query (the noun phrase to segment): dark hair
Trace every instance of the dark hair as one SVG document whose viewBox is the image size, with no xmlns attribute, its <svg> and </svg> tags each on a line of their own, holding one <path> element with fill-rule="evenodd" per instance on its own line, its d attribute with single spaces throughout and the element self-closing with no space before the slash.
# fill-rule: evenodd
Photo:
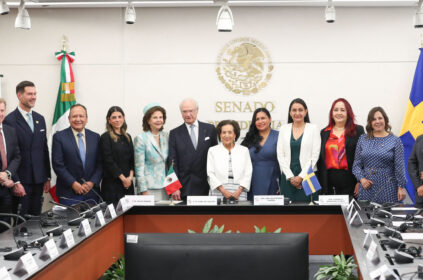
<svg viewBox="0 0 423 280">
<path fill-rule="evenodd" d="M 147 131 L 151 130 L 150 126 L 149 126 L 148 122 L 151 117 L 156 111 L 160 111 L 163 115 L 163 125 L 164 125 L 166 121 L 166 111 L 163 107 L 159 106 L 155 106 L 151 108 L 144 114 L 143 121 L 143 131 Z M 163 130 L 163 126 L 162 127 L 159 131 Z"/>
<path fill-rule="evenodd" d="M 386 132 L 391 133 L 391 127 L 389 124 L 389 119 L 386 113 L 383 108 L 378 106 L 379 107 L 375 107 L 370 110 L 368 115 L 366 128 L 367 136 L 368 138 L 372 138 L 374 137 L 373 134 L 372 122 L 374 118 L 374 116 L 376 112 L 380 112 L 382 115 L 384 119 L 385 123 L 385 131 L 388 131 Z"/>
<path fill-rule="evenodd" d="M 16 87 L 16 94 L 21 93 L 23 93 L 25 91 L 25 87 L 35 87 L 34 83 L 30 81 L 23 81 L 19 83 Z"/>
<path fill-rule="evenodd" d="M 349 136 L 348 137 L 356 135 L 356 131 L 355 116 L 353 112 L 352 108 L 350 104 L 346 99 L 342 98 L 337 98 L 332 104 L 329 114 L 329 123 L 327 127 L 332 127 L 336 124 L 333 118 L 333 111 L 336 103 L 340 102 L 344 102 L 343 103 L 346 109 L 347 115 L 347 120 L 345 126 L 345 136 Z"/>
<path fill-rule="evenodd" d="M 114 112 L 118 112 L 122 114 L 123 117 L 125 117 L 125 115 L 122 109 L 118 106 L 113 106 L 109 108 L 109 109 L 106 116 L 106 129 L 109 134 L 115 143 L 118 139 L 118 135 L 116 135 L 112 126 L 109 122 L 109 120 L 111 116 Z M 126 137 L 128 141 L 129 142 L 130 142 L 130 138 L 128 134 L 126 133 L 127 127 L 127 126 L 125 119 L 122 126 L 120 129 L 120 133 Z"/>
<path fill-rule="evenodd" d="M 304 118 L 304 122 L 309 123 L 310 123 L 309 115 L 307 106 L 304 100 L 300 98 L 295 98 L 297 99 L 292 100 L 289 106 L 288 117 L 288 123 L 292 123 L 293 121 L 292 117 L 290 116 L 290 112 L 293 105 L 293 104 L 297 103 L 302 105 L 307 111 L 307 113 L 305 117 Z"/>
<path fill-rule="evenodd" d="M 240 128 L 239 123 L 233 120 L 224 120 L 220 122 L 219 122 L 216 128 L 217 133 L 219 141 L 221 141 L 220 136 L 220 135 L 222 131 L 222 127 L 226 125 L 232 125 L 235 135 L 235 141 L 237 141 L 240 135 Z"/>
<path fill-rule="evenodd" d="M 264 113 L 268 116 L 267 117 L 271 118 L 270 112 L 265 108 L 257 108 L 254 112 L 252 117 L 252 121 L 250 125 L 249 129 L 244 139 L 241 144 L 242 145 L 248 147 L 246 148 L 256 147 L 256 151 L 257 153 L 260 149 L 260 145 L 259 144 L 263 137 L 260 135 L 258 130 L 255 124 L 258 112 L 262 112 Z"/>
<path fill-rule="evenodd" d="M 69 115 L 70 117 L 70 112 L 71 112 L 73 108 L 78 107 L 79 107 L 83 108 L 85 112 L 87 117 L 88 117 L 87 110 L 85 106 L 79 103 L 75 103 L 77 104 L 72 105 L 69 110 Z"/>
</svg>

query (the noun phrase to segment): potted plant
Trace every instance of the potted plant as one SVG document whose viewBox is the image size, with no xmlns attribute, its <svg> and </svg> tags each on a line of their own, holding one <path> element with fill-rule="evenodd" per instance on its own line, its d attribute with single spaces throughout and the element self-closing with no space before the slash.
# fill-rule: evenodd
<svg viewBox="0 0 423 280">
<path fill-rule="evenodd" d="M 360 279 L 352 272 L 358 267 L 354 262 L 353 255 L 346 259 L 342 251 L 341 255 L 337 255 L 332 257 L 334 262 L 333 264 L 321 266 L 314 276 L 316 280 L 324 279 L 330 280 L 328 279 L 339 280 L 353 280 Z"/>
</svg>

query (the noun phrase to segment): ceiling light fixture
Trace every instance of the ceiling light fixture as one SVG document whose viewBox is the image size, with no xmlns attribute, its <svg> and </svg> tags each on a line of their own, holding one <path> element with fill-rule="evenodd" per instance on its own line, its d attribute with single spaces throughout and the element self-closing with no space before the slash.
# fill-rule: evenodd
<svg viewBox="0 0 423 280">
<path fill-rule="evenodd" d="M 125 22 L 128 24 L 134 24 L 136 21 L 136 14 L 134 6 L 132 2 L 130 0 L 126 8 L 125 17 Z"/>
<path fill-rule="evenodd" d="M 232 12 L 230 8 L 229 7 L 227 2 L 224 2 L 218 12 L 217 18 L 216 21 L 216 25 L 219 32 L 231 32 L 232 30 L 234 25 L 234 21 Z"/>
<path fill-rule="evenodd" d="M 30 18 L 28 12 L 25 7 L 25 2 L 24 0 L 20 0 L 20 3 L 18 9 L 18 14 L 15 21 L 15 28 L 19 28 L 27 30 L 31 29 L 31 23 Z"/>
<path fill-rule="evenodd" d="M 336 13 L 334 5 L 332 0 L 328 0 L 328 3 L 325 10 L 325 19 L 327 23 L 334 23 L 336 19 Z"/>
</svg>

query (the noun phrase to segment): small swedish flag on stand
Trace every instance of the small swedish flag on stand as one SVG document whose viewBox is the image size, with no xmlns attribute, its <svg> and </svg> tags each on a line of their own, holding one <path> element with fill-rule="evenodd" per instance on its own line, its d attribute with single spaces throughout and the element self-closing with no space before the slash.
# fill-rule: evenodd
<svg viewBox="0 0 423 280">
<path fill-rule="evenodd" d="M 321 189 L 321 186 L 311 166 L 310 166 L 306 175 L 302 182 L 302 184 L 304 191 L 307 196 L 309 196 L 314 193 Z"/>
</svg>

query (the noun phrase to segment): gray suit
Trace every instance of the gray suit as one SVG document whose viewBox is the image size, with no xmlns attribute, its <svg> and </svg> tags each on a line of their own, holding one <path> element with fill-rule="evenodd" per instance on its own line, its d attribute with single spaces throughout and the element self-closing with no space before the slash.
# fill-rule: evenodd
<svg viewBox="0 0 423 280">
<path fill-rule="evenodd" d="M 423 135 L 420 135 L 416 140 L 414 145 L 410 156 L 408 162 L 408 169 L 409 175 L 416 191 L 415 198 L 416 205 L 423 207 L 423 197 L 418 196 L 417 192 L 417 188 L 423 184 L 423 180 L 422 180 L 420 175 L 423 170 Z"/>
</svg>

